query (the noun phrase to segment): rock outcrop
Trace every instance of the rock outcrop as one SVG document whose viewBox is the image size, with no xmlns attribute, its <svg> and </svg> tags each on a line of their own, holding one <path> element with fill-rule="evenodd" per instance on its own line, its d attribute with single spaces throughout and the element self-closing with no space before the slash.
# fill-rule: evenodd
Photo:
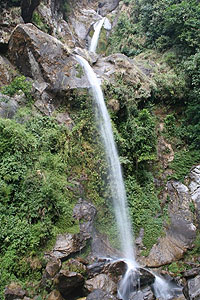
<svg viewBox="0 0 200 300">
<path fill-rule="evenodd" d="M 8 44 L 11 34 L 14 29 L 18 24 L 23 23 L 23 19 L 21 17 L 21 11 L 20 7 L 7 7 L 9 8 L 4 8 L 0 13 L 0 49 L 7 44 Z"/>
<path fill-rule="evenodd" d="M 96 214 L 96 210 L 94 206 L 92 204 L 85 201 L 81 199 L 79 199 L 79 200 L 75 207 L 74 206 L 74 211 L 73 215 L 74 219 L 78 220 L 79 222 L 80 229 L 80 233 L 74 234 L 67 233 L 65 234 L 58 235 L 55 245 L 50 253 L 46 253 L 46 257 L 52 259 L 52 258 L 59 259 L 65 259 L 71 255 L 71 254 L 76 253 L 82 250 L 86 245 L 88 240 L 91 238 L 92 234 L 94 218 Z"/>
<path fill-rule="evenodd" d="M 185 288 L 184 289 L 184 294 L 187 300 L 196 300 L 200 299 L 200 275 L 197 276 L 187 281 L 187 284 Z"/>
<path fill-rule="evenodd" d="M 100 274 L 86 281 L 84 286 L 87 291 L 91 292 L 94 290 L 99 289 L 104 291 L 108 293 L 115 294 L 117 291 L 117 286 L 114 282 L 108 275 L 104 274 Z"/>
<path fill-rule="evenodd" d="M 196 230 L 194 214 L 191 210 L 191 205 L 193 202 L 193 198 L 198 199 L 199 192 L 198 183 L 199 179 L 198 174 L 199 167 L 193 169 L 189 176 L 192 180 L 190 184 L 190 189 L 185 185 L 181 183 L 176 181 L 172 181 L 168 182 L 167 187 L 167 192 L 169 196 L 170 200 L 168 207 L 168 216 L 169 220 L 165 230 L 165 237 L 161 237 L 156 245 L 153 246 L 148 257 L 146 261 L 147 265 L 150 266 L 156 267 L 170 263 L 173 261 L 178 260 L 182 258 L 185 252 L 193 247 L 193 243 L 196 237 Z"/>
</svg>

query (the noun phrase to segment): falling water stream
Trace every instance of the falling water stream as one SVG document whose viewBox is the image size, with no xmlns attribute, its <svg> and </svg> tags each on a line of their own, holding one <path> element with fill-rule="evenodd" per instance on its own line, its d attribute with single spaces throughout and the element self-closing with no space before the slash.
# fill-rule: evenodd
<svg viewBox="0 0 200 300">
<path fill-rule="evenodd" d="M 91 87 L 96 110 L 96 121 L 98 126 L 100 130 L 100 134 L 104 145 L 106 156 L 109 167 L 109 172 L 110 184 L 115 215 L 119 232 L 122 252 L 125 258 L 131 261 L 133 266 L 136 265 L 134 250 L 134 246 L 132 238 L 133 234 L 132 235 L 131 227 L 127 211 L 126 196 L 125 188 L 124 186 L 121 168 L 117 151 L 114 140 L 112 129 L 111 122 L 104 100 L 103 94 L 101 89 L 100 84 L 93 70 L 85 59 L 78 55 L 76 55 L 76 59 L 81 65 L 84 69 Z"/>
<path fill-rule="evenodd" d="M 78 55 L 74 56 L 83 68 L 90 84 L 95 108 L 95 114 L 96 120 L 104 147 L 107 161 L 108 164 L 110 185 L 114 210 L 116 221 L 118 227 L 120 244 L 123 258 L 127 265 L 127 270 L 119 286 L 118 293 L 119 299 L 128 300 L 131 287 L 131 282 L 130 278 L 135 271 L 139 266 L 135 258 L 135 252 L 133 238 L 133 234 L 131 227 L 127 206 L 127 201 L 121 168 L 112 130 L 111 122 L 105 103 L 100 83 L 95 73 L 87 61 L 82 57 Z M 153 286 L 155 296 L 159 299 L 167 300 L 172 298 L 171 286 L 162 278 L 154 274 L 155 276 L 155 282 Z M 103 18 L 96 23 L 95 30 L 89 50 L 95 53 L 101 29 L 103 25 L 105 18 Z"/>
<path fill-rule="evenodd" d="M 94 52 L 95 54 L 97 46 L 101 29 L 104 23 L 105 19 L 105 17 L 103 18 L 94 24 L 94 32 L 93 36 L 91 40 L 91 45 L 90 43 L 89 51 Z"/>
</svg>

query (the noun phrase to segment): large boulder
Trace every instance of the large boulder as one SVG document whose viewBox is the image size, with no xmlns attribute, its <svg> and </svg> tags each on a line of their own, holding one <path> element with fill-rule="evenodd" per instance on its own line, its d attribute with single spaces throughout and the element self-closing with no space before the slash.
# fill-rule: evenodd
<svg viewBox="0 0 200 300">
<path fill-rule="evenodd" d="M 85 201 L 85 200 L 80 199 L 77 203 L 74 208 L 73 215 L 74 219 L 78 220 L 79 222 L 80 229 L 80 233 L 76 234 L 68 234 L 70 233 L 62 234 L 58 235 L 55 245 L 50 253 L 46 253 L 46 256 L 52 258 L 60 259 L 62 260 L 67 258 L 70 254 L 79 252 L 80 251 L 85 247 L 87 242 L 91 237 L 92 235 L 94 218 L 96 214 L 96 209 L 92 204 Z"/>
<path fill-rule="evenodd" d="M 54 280 L 55 284 L 56 287 L 64 298 L 71 294 L 76 294 L 77 290 L 81 290 L 83 286 L 84 282 L 84 277 L 80 274 L 75 272 L 71 272 L 66 270 L 61 270 L 56 276 Z"/>
<path fill-rule="evenodd" d="M 86 241 L 91 237 L 87 236 L 84 237 L 80 234 L 73 234 L 65 233 L 67 234 L 62 234 L 58 235 L 57 239 L 52 251 L 50 253 L 46 253 L 45 256 L 48 258 L 64 259 L 68 258 L 70 254 L 79 252 L 81 250 L 86 246 Z"/>
<path fill-rule="evenodd" d="M 40 83 L 47 83 L 43 91 L 49 90 L 55 94 L 61 93 L 65 95 L 70 89 L 88 87 L 88 82 L 83 75 L 80 79 L 79 72 L 81 70 L 76 70 L 77 62 L 70 54 L 69 49 L 57 39 L 41 31 L 32 24 L 24 24 L 22 25 L 18 25 L 13 32 L 9 44 L 9 52 L 8 50 L 9 57 L 13 64 L 18 67 L 21 72 L 26 76 L 28 76 L 34 79 Z"/>
<path fill-rule="evenodd" d="M 108 293 L 115 294 L 117 290 L 117 286 L 114 282 L 108 275 L 104 274 L 100 274 L 86 281 L 84 286 L 87 291 L 91 292 L 94 290 L 99 289 L 104 291 Z"/>
<path fill-rule="evenodd" d="M 170 198 L 170 202 L 168 208 L 169 224 L 166 225 L 165 233 L 165 237 L 161 237 L 156 245 L 153 246 L 146 261 L 147 266 L 156 267 L 170 263 L 173 261 L 178 260 L 182 258 L 185 252 L 193 247 L 193 243 L 196 237 L 196 227 L 194 224 L 194 216 L 191 210 L 190 206 L 192 202 L 190 192 L 187 186 L 179 182 L 175 181 L 170 181 L 167 185 L 168 194 Z"/>
<path fill-rule="evenodd" d="M 57 39 L 41 31 L 32 24 L 21 24 L 16 27 L 12 34 L 9 44 L 9 57 L 13 64 L 18 67 L 23 74 L 34 79 L 39 83 L 38 86 L 42 87 L 42 93 L 46 91 L 51 92 L 54 94 L 65 96 L 71 89 L 78 88 L 89 88 L 89 82 L 77 63 L 75 56 L 70 54 L 69 48 Z M 94 70 L 103 82 L 104 80 L 115 84 L 116 76 L 117 74 L 123 76 L 124 80 L 129 82 L 136 87 L 135 95 L 136 99 L 145 98 L 149 98 L 151 91 L 152 81 L 139 67 L 135 61 L 128 58 L 124 55 L 120 54 L 114 54 L 106 58 L 99 58 L 94 66 Z M 86 50 L 87 56 L 87 60 L 94 60 Z"/>
</svg>

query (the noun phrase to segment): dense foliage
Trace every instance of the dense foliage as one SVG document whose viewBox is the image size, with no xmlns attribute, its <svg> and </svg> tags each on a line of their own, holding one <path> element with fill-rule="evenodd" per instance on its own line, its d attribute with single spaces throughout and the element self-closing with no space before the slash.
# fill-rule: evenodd
<svg viewBox="0 0 200 300">
<path fill-rule="evenodd" d="M 165 61 L 168 67 L 164 66 L 164 70 L 159 69 L 154 76 L 157 86 L 153 93 L 152 100 L 156 103 L 164 102 L 172 106 L 178 106 L 180 116 L 180 106 L 182 106 L 182 119 L 181 124 L 182 132 L 181 137 L 192 149 L 199 149 L 200 145 L 199 137 L 200 135 L 200 120 L 199 116 L 200 94 L 200 32 L 199 34 L 200 21 L 199 17 L 200 13 L 200 4 L 198 0 L 160 0 L 152 1 L 144 0 L 140 1 L 136 0 L 124 1 L 127 8 L 121 15 L 115 28 L 110 38 L 109 52 L 114 52 L 119 51 L 131 57 L 133 57 L 142 52 L 146 52 L 146 58 L 159 60 L 150 53 L 148 49 L 152 49 L 162 54 L 162 61 Z M 128 13 L 129 18 L 125 17 Z"/>
<path fill-rule="evenodd" d="M 11 280 L 22 279 L 26 272 L 20 262 L 23 256 L 31 255 L 34 256 L 39 246 L 43 246 L 47 240 L 52 237 L 52 233 L 53 227 L 61 218 L 65 220 L 65 228 L 73 226 L 72 213 L 72 199 L 70 190 L 67 187 L 65 150 L 66 136 L 66 130 L 55 123 L 55 121 L 47 117 L 31 117 L 26 122 L 22 116 L 18 116 L 17 122 L 14 120 L 0 119 L 0 152 L 1 156 L 0 163 L 0 184 L 1 188 L 0 201 L 0 212 L 1 231 L 0 235 L 1 253 L 0 259 L 1 265 L 1 283 L 4 284 Z"/>
</svg>

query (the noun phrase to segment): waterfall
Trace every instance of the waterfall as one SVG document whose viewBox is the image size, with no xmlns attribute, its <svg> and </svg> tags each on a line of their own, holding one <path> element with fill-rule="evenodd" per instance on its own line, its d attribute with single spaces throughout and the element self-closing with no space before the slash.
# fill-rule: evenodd
<svg viewBox="0 0 200 300">
<path fill-rule="evenodd" d="M 90 84 L 95 108 L 95 116 L 97 125 L 100 131 L 101 138 L 104 146 L 109 172 L 109 182 L 116 221 L 119 233 L 119 237 L 121 249 L 123 256 L 123 258 L 127 265 L 127 270 L 119 285 L 118 292 L 119 299 L 128 300 L 130 295 L 133 290 L 137 290 L 140 286 L 140 278 L 136 270 L 139 266 L 135 258 L 135 251 L 133 239 L 133 235 L 129 218 L 125 188 L 123 180 L 122 172 L 112 130 L 111 122 L 104 100 L 102 89 L 95 73 L 87 61 L 82 57 L 78 55 L 74 56 L 83 68 Z M 171 299 L 177 289 L 177 286 L 173 286 L 160 277 L 154 274 L 155 278 L 155 281 L 152 287 L 157 298 L 161 300 L 167 300 Z M 91 41 L 90 51 L 95 53 L 101 29 L 106 18 L 103 18 L 94 25 L 95 31 Z M 178 288 L 178 292 L 182 289 Z"/>
<path fill-rule="evenodd" d="M 89 51 L 94 52 L 95 54 L 98 42 L 101 29 L 105 20 L 105 17 L 103 18 L 94 24 L 94 32 L 93 36 L 91 40 L 91 45 L 90 43 Z"/>
<path fill-rule="evenodd" d="M 127 204 L 125 188 L 124 186 L 121 168 L 112 130 L 111 122 L 104 100 L 103 94 L 101 89 L 100 84 L 93 70 L 85 59 L 78 55 L 76 55 L 76 59 L 81 65 L 84 69 L 91 87 L 93 96 L 93 100 L 95 105 L 96 111 L 96 121 L 98 126 L 100 130 L 100 134 L 104 145 L 109 171 L 109 177 L 112 196 L 113 205 L 117 224 L 119 232 L 119 237 L 121 245 L 121 249 L 124 257 L 125 258 L 131 261 L 133 266 L 137 265 L 135 260 L 133 240 L 132 237 L 133 236 L 127 210 Z"/>
</svg>

